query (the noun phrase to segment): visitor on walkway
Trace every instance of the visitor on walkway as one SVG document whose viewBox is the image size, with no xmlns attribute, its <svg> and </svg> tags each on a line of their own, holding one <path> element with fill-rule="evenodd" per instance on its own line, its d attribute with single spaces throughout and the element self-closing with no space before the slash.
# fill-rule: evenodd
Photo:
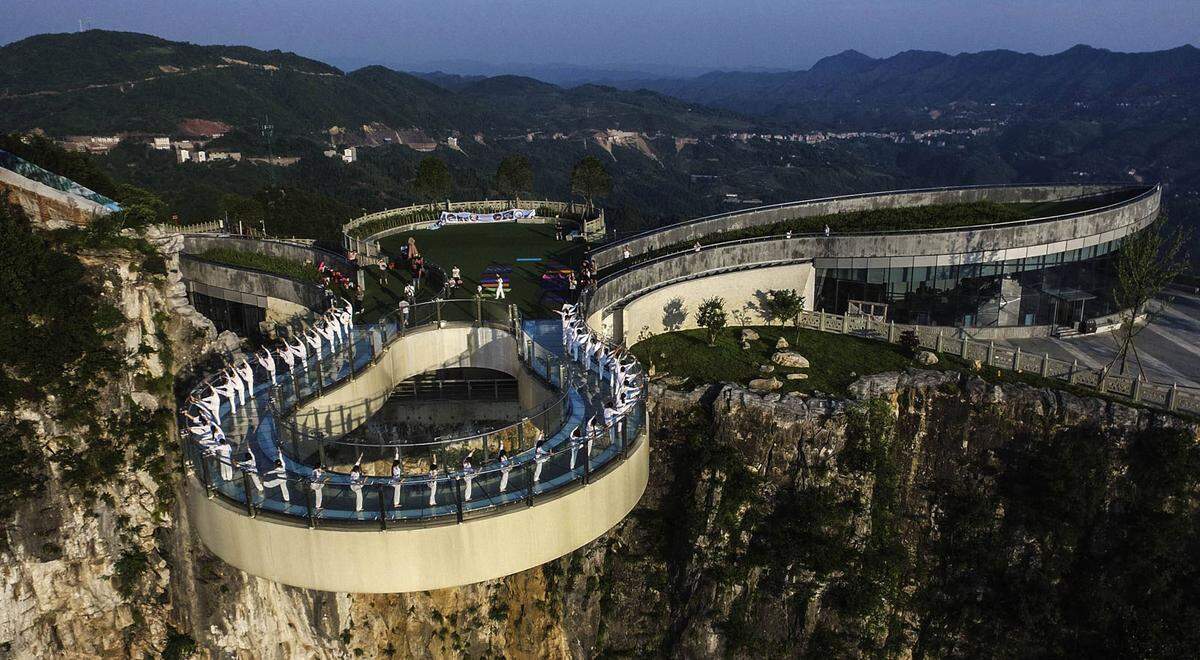
<svg viewBox="0 0 1200 660">
<path fill-rule="evenodd" d="M 693 253 L 697 253 L 701 252 L 702 247 L 699 241 L 696 241 L 693 247 Z"/>
<path fill-rule="evenodd" d="M 362 492 L 365 479 L 361 465 L 361 461 L 362 455 L 360 454 L 358 460 L 352 468 L 349 475 L 350 489 L 355 493 L 355 508 L 356 512 L 362 512 L 363 497 Z"/>
<path fill-rule="evenodd" d="M 826 223 L 824 226 L 824 235 L 825 237 L 829 237 L 831 232 L 830 226 Z"/>
<path fill-rule="evenodd" d="M 464 483 L 464 501 L 470 501 L 472 497 L 472 490 L 473 480 L 475 473 L 475 469 L 471 460 L 471 453 L 463 458 L 461 470 Z"/>
<path fill-rule="evenodd" d="M 314 468 L 309 479 L 311 488 L 315 497 L 315 509 L 321 509 L 323 505 L 323 489 L 327 479 L 325 471 L 322 464 L 318 463 Z"/>
<path fill-rule="evenodd" d="M 214 451 L 215 457 L 219 464 L 219 468 L 221 477 L 224 482 L 232 482 L 234 477 L 232 458 L 232 447 L 226 437 L 222 434 Z"/>
<path fill-rule="evenodd" d="M 243 358 L 239 365 L 235 368 L 245 384 L 248 396 L 253 404 L 255 402 L 254 393 L 254 380 L 253 369 L 249 362 Z"/>
<path fill-rule="evenodd" d="M 450 278 L 451 288 L 455 288 L 463 285 L 463 279 L 461 276 L 461 272 L 459 267 L 456 265 L 453 266 Z"/>
<path fill-rule="evenodd" d="M 495 299 L 500 300 L 505 298 L 504 280 L 502 275 L 497 275 L 497 284 L 495 294 Z"/>
<path fill-rule="evenodd" d="M 429 506 L 432 507 L 436 505 L 436 494 L 438 483 L 438 467 L 435 461 L 431 465 L 428 475 L 429 489 Z"/>
<path fill-rule="evenodd" d="M 611 444 L 617 445 L 617 428 L 618 412 L 612 400 L 605 402 L 602 413 L 605 426 L 608 430 Z"/>
<path fill-rule="evenodd" d="M 250 476 L 251 480 L 255 487 L 259 492 L 263 492 L 263 485 L 258 471 L 255 457 L 252 450 L 248 449 L 243 460 L 238 466 Z"/>
<path fill-rule="evenodd" d="M 506 451 L 502 445 L 497 457 L 500 465 L 501 478 L 498 491 L 502 493 L 506 490 L 511 469 L 511 462 Z"/>
<path fill-rule="evenodd" d="M 305 340 L 313 349 L 318 367 L 322 357 L 322 347 L 321 336 L 319 335 L 310 327 L 304 334 L 303 336 Z"/>
<path fill-rule="evenodd" d="M 407 301 L 411 304 L 411 303 L 415 302 L 415 295 L 416 291 L 413 283 L 409 281 L 405 286 L 403 290 L 404 296 Z"/>
<path fill-rule="evenodd" d="M 290 503 L 290 494 L 287 485 L 287 475 L 282 458 L 282 453 L 281 456 L 276 462 L 272 470 L 267 473 L 271 480 L 266 483 L 267 487 L 278 487 L 282 498 L 285 503 Z"/>
<path fill-rule="evenodd" d="M 572 430 L 570 438 L 570 449 L 569 470 L 574 471 L 576 464 L 577 455 L 578 451 L 582 446 L 584 442 L 583 437 L 584 429 L 583 424 Z"/>
<path fill-rule="evenodd" d="M 541 437 L 541 433 L 539 429 L 539 437 L 535 443 L 535 468 L 533 478 L 535 484 L 539 482 L 544 463 L 548 460 L 550 451 L 545 446 L 545 440 Z"/>
<path fill-rule="evenodd" d="M 276 370 L 276 365 L 270 349 L 264 348 L 256 354 L 256 358 L 259 364 L 268 372 L 272 386 L 276 385 L 277 381 Z"/>
<path fill-rule="evenodd" d="M 390 483 L 393 488 L 393 499 L 392 508 L 398 508 L 400 503 L 401 490 L 403 479 L 403 472 L 401 462 L 397 456 L 392 462 Z"/>
<path fill-rule="evenodd" d="M 385 257 L 380 257 L 377 262 L 377 266 L 380 272 L 380 280 L 381 284 L 386 285 L 387 283 L 388 261 Z"/>
<path fill-rule="evenodd" d="M 627 246 L 626 248 L 623 249 L 622 254 L 623 260 L 629 260 L 631 256 L 631 253 Z"/>
</svg>

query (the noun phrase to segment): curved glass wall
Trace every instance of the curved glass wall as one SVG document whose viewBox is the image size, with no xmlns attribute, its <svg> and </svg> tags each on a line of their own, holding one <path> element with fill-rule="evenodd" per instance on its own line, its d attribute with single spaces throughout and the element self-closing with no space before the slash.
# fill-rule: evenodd
<svg viewBox="0 0 1200 660">
<path fill-rule="evenodd" d="M 1117 311 L 1111 293 L 1115 280 L 1115 254 L 1120 242 L 1112 241 L 1086 248 L 1035 257 L 1000 262 L 904 268 L 821 268 L 818 259 L 815 309 L 844 314 L 854 301 L 887 304 L 887 319 L 900 323 L 972 327 L 1054 325 L 1070 326 Z"/>
</svg>

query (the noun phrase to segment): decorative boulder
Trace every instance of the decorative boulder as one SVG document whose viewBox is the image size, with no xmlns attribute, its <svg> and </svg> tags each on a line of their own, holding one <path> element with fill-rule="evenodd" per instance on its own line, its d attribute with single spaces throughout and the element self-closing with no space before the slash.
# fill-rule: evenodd
<svg viewBox="0 0 1200 660">
<path fill-rule="evenodd" d="M 780 337 L 776 343 L 775 348 L 778 350 L 787 349 L 790 345 L 784 337 Z"/>
<path fill-rule="evenodd" d="M 751 346 L 748 340 L 743 339 L 741 342 L 740 347 L 743 350 L 750 350 Z"/>
<path fill-rule="evenodd" d="M 971 369 L 975 371 L 982 371 L 982 365 L 981 361 L 977 360 L 972 360 L 971 365 Z"/>
<path fill-rule="evenodd" d="M 771 361 L 780 366 L 792 368 L 806 368 L 810 366 L 809 361 L 802 355 L 793 351 L 778 351 L 772 356 Z"/>
<path fill-rule="evenodd" d="M 786 375 L 786 380 L 800 380 L 807 379 L 809 375 L 802 373 L 790 373 Z"/>
<path fill-rule="evenodd" d="M 760 340 L 760 335 L 755 331 L 746 327 L 741 330 L 741 340 L 744 342 Z"/>
<path fill-rule="evenodd" d="M 916 361 L 923 366 L 930 366 L 938 363 L 938 358 L 932 351 L 922 350 L 916 354 Z"/>
<path fill-rule="evenodd" d="M 754 379 L 749 382 L 749 388 L 752 390 L 762 392 L 767 392 L 777 390 L 782 387 L 782 382 L 777 379 L 772 377 L 773 378 L 764 378 Z"/>
<path fill-rule="evenodd" d="M 761 365 L 759 369 L 761 373 L 769 374 L 775 372 L 775 366 L 770 364 L 764 364 L 766 365 Z"/>
</svg>

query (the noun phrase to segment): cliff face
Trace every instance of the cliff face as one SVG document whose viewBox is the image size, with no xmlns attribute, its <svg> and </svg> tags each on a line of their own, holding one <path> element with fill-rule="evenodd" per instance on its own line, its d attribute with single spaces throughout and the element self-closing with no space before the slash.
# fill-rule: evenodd
<svg viewBox="0 0 1200 660">
<path fill-rule="evenodd" d="M 151 234 L 166 260 L 165 276 L 135 266 L 138 256 L 117 251 L 82 255 L 104 294 L 122 313 L 111 338 L 125 356 L 96 403 L 96 417 L 119 418 L 98 431 L 62 422 L 59 401 L 13 411 L 4 423 L 39 460 L 38 484 L 4 515 L 0 567 L 0 643 L 13 657 L 182 655 L 194 648 L 206 657 L 564 657 L 613 655 L 731 656 L 864 655 L 900 656 L 1082 654 L 1106 650 L 1140 655 L 1187 654 L 1196 642 L 1196 571 L 1187 572 L 1198 549 L 1196 427 L 1146 411 L 1024 386 L 996 386 L 950 373 L 885 374 L 860 380 L 851 400 L 753 394 L 730 385 L 688 395 L 654 392 L 651 485 L 639 506 L 618 528 L 568 557 L 505 579 L 430 593 L 382 596 L 319 593 L 286 587 L 243 574 L 208 554 L 192 533 L 180 495 L 181 474 L 165 374 L 181 373 L 212 349 L 232 347 L 187 305 L 178 282 L 176 238 Z M 109 477 L 80 484 L 72 455 L 98 463 Z"/>
</svg>

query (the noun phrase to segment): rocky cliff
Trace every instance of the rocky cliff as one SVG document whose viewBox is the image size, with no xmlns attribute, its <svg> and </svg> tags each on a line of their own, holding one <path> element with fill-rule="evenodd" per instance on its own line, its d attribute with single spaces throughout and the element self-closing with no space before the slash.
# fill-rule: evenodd
<svg viewBox="0 0 1200 660">
<path fill-rule="evenodd" d="M 208 554 L 191 532 L 180 489 L 183 473 L 176 445 L 170 382 L 211 350 L 231 350 L 187 304 L 177 279 L 178 238 L 151 232 L 145 238 L 163 258 L 163 267 L 147 267 L 147 254 L 123 249 L 79 252 L 97 292 L 121 313 L 106 337 L 121 357 L 98 386 L 90 418 L 65 417 L 62 401 L 52 398 L 4 412 L 5 441 L 21 446 L 31 482 L 4 511 L 0 556 L 0 645 L 11 657 L 186 656 L 261 658 L 419 657 L 779 656 L 904 656 L 1076 654 L 1189 655 L 1197 648 L 1197 496 L 1200 471 L 1196 427 L 1173 417 L 1103 401 L 943 372 L 890 373 L 861 379 L 849 400 L 754 394 L 730 385 L 686 394 L 654 392 L 652 482 L 639 507 L 615 530 L 566 558 L 502 580 L 432 593 L 384 596 L 318 593 L 286 587 L 246 575 Z"/>
</svg>

